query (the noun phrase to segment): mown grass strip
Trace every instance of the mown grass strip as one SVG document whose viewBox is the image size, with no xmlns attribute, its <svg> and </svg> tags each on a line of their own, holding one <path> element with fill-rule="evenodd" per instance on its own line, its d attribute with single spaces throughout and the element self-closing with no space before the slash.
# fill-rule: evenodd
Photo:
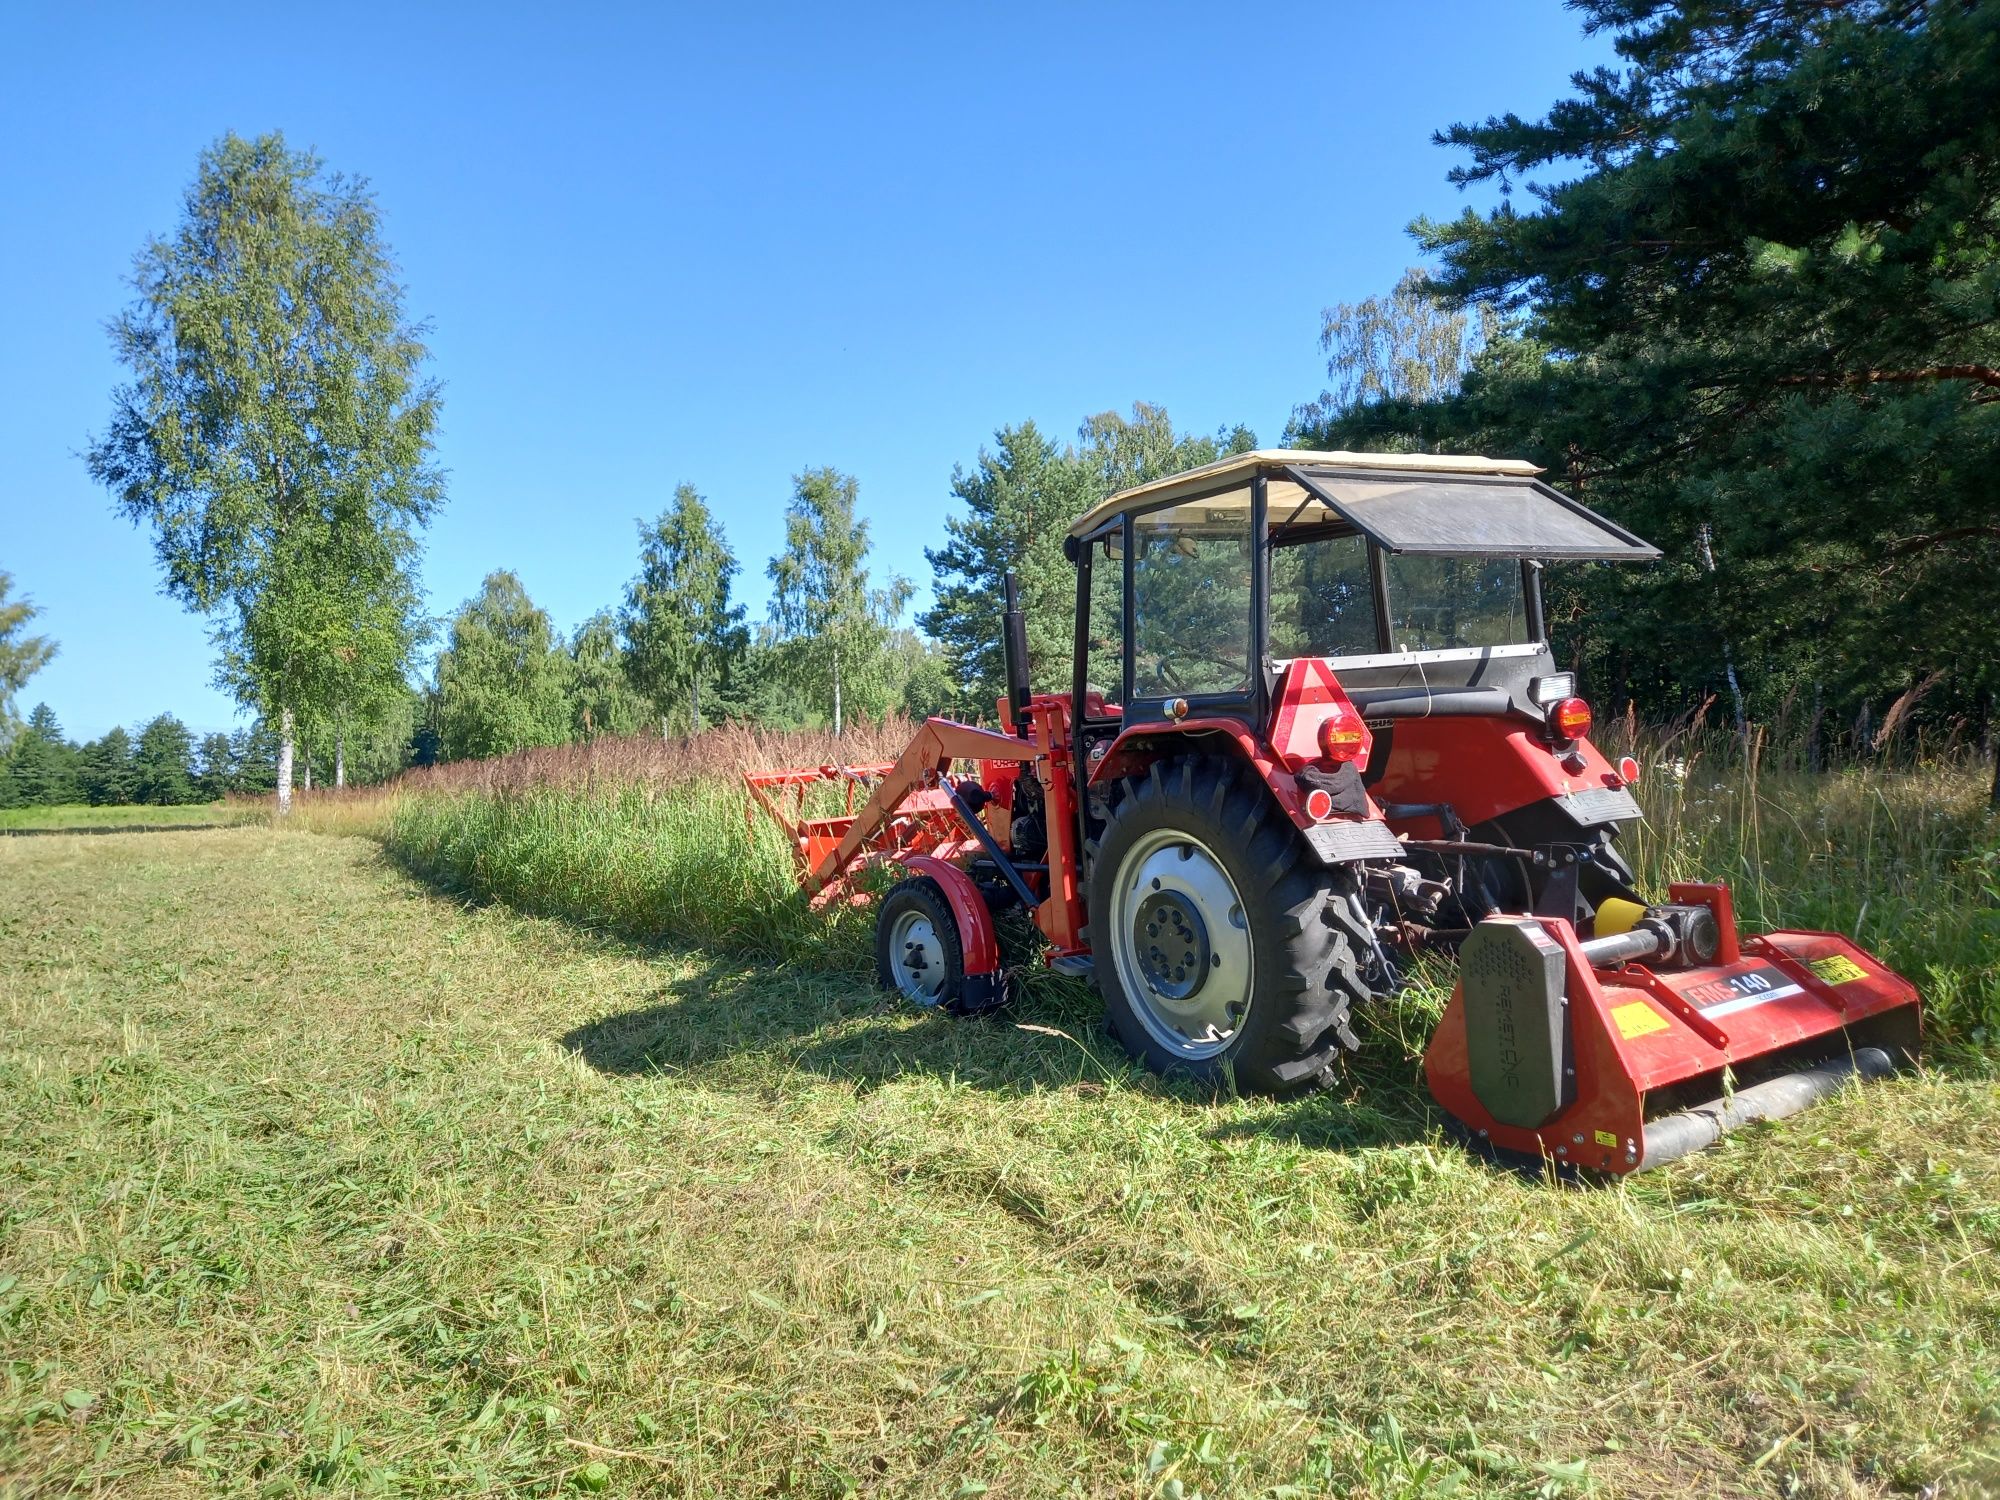
<svg viewBox="0 0 2000 1500">
<path fill-rule="evenodd" d="M 1656 1175 L 1586 1193 L 1496 1171 L 1442 1141 L 1388 1021 L 1345 1089 L 1299 1105 L 1197 1097 L 1126 1068 L 1096 1040 L 1087 1001 L 1061 989 L 1031 992 L 1012 1024 L 916 1016 L 838 975 L 642 946 L 424 895 L 362 842 L 240 830 L 167 839 L 23 841 L 0 849 L 0 1127 L 8 1143 L 1 1214 L 0 1483 L 146 1496 L 218 1491 L 734 1493 L 1372 1495 L 1980 1493 L 2000 1475 L 2000 1163 L 1992 1077 L 1937 1071 L 1851 1096 Z"/>
</svg>

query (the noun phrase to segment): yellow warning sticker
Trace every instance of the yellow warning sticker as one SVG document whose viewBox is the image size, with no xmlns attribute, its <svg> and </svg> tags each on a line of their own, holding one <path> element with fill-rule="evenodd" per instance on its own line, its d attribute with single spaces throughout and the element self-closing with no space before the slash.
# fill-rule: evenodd
<svg viewBox="0 0 2000 1500">
<path fill-rule="evenodd" d="M 1611 1008 L 1610 1015 L 1621 1036 L 1628 1040 L 1669 1029 L 1669 1021 L 1649 1004 L 1643 1001 L 1636 1001 Z"/>
<path fill-rule="evenodd" d="M 1867 972 L 1852 960 L 1844 955 L 1837 954 L 1811 961 L 1807 965 L 1816 976 L 1830 984 L 1844 984 L 1867 977 Z"/>
<path fill-rule="evenodd" d="M 1595 1143 L 1601 1147 L 1614 1148 L 1619 1144 L 1619 1138 L 1615 1133 L 1601 1130 L 1596 1130 L 1594 1134 Z"/>
</svg>

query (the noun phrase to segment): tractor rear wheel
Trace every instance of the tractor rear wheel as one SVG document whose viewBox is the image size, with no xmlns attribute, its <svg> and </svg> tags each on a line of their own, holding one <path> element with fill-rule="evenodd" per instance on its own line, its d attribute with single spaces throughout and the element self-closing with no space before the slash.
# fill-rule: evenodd
<svg viewBox="0 0 2000 1500">
<path fill-rule="evenodd" d="M 1095 972 L 1112 1028 L 1124 1047 L 1148 1067 L 1277 1095 L 1303 1092 L 1329 1080 L 1342 1052 L 1358 1045 L 1349 1021 L 1352 1004 L 1367 998 L 1358 874 L 1322 867 L 1262 785 L 1225 760 L 1182 757 L 1153 764 L 1145 775 L 1126 780 L 1096 848 L 1089 884 L 1090 936 Z"/>
</svg>

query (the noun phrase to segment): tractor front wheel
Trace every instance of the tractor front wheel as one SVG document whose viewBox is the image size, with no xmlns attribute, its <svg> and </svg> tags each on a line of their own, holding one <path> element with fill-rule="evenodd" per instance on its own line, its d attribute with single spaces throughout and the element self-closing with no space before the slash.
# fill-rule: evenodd
<svg viewBox="0 0 2000 1500">
<path fill-rule="evenodd" d="M 1221 1083 L 1229 1074 L 1244 1090 L 1283 1095 L 1311 1089 L 1329 1078 L 1342 1051 L 1357 1045 L 1349 1020 L 1352 1004 L 1369 997 L 1357 931 L 1359 882 L 1351 872 L 1322 868 L 1263 787 L 1225 760 L 1186 756 L 1158 763 L 1126 782 L 1096 848 L 1090 879 L 1090 941 L 1111 1027 L 1127 1050 L 1149 1067 Z"/>
<path fill-rule="evenodd" d="M 884 897 L 877 916 L 876 945 L 878 979 L 884 988 L 895 990 L 921 1007 L 958 1010 L 965 987 L 962 941 L 955 916 L 941 886 L 927 875 L 900 880 Z"/>
</svg>

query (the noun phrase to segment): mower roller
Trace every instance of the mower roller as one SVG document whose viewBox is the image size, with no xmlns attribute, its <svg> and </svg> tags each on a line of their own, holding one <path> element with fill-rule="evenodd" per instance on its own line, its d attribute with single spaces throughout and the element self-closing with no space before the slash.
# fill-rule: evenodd
<svg viewBox="0 0 2000 1500">
<path fill-rule="evenodd" d="M 1790 930 L 1739 936 L 1726 886 L 1678 883 L 1651 900 L 1618 850 L 1620 829 L 1639 818 L 1637 762 L 1610 763 L 1591 741 L 1592 713 L 1549 649 L 1539 583 L 1545 564 L 1655 560 L 1658 550 L 1542 482 L 1534 465 L 1485 457 L 1254 451 L 1113 495 L 1075 521 L 1064 548 L 1077 573 L 1069 689 L 1032 692 L 1022 612 L 1010 574 L 1001 619 L 1008 680 L 995 729 L 930 718 L 896 762 L 749 773 L 750 795 L 784 830 L 813 902 L 871 900 L 882 866 L 899 876 L 879 898 L 878 977 L 917 1003 L 967 1015 L 1004 1005 L 1009 989 L 995 919 L 1025 909 L 1051 967 L 1096 979 L 1113 1033 L 1146 1066 L 1282 1096 L 1324 1085 L 1357 1042 L 1353 1013 L 1395 992 L 1412 952 L 1456 949 L 1459 981 L 1424 1057 L 1430 1091 L 1468 1137 L 1490 1148 L 1591 1172 L 1622 1174 L 1680 1158 L 1746 1122 L 1789 1115 L 1851 1081 L 1884 1077 L 1917 1055 L 1917 991 L 1843 936 Z"/>
</svg>

